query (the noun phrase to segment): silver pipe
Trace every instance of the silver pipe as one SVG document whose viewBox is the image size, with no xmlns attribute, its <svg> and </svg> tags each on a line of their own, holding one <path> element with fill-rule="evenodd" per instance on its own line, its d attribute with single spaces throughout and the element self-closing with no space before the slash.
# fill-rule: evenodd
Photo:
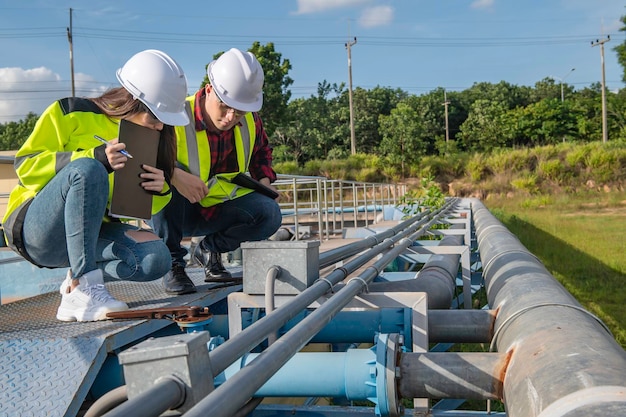
<svg viewBox="0 0 626 417">
<path fill-rule="evenodd" d="M 402 353 L 399 360 L 400 376 L 398 380 L 398 397 L 403 398 L 437 398 L 490 399 L 495 400 L 502 398 L 502 384 L 509 355 L 504 354 L 465 352 L 431 353 Z"/>
<path fill-rule="evenodd" d="M 496 314 L 494 310 L 461 310 L 455 309 L 443 310 L 428 310 L 428 340 L 432 343 L 490 343 L 492 339 Z M 397 332 L 390 324 L 383 320 L 378 311 L 360 311 L 356 313 L 341 313 L 311 340 L 315 343 L 371 343 L 376 332 L 388 333 Z M 343 319 L 343 314 L 358 314 L 359 320 L 359 326 L 354 326 L 355 319 Z M 396 323 L 401 322 L 403 313 L 399 311 Z M 289 331 L 295 324 L 284 328 L 285 332 Z"/>
<path fill-rule="evenodd" d="M 496 314 L 494 310 L 428 310 L 428 332 L 429 342 L 434 343 L 490 343 L 493 337 Z"/>
<path fill-rule="evenodd" d="M 265 287 L 265 294 L 264 298 L 265 302 L 265 309 L 267 314 L 275 310 L 275 280 L 281 275 L 282 269 L 278 266 L 273 266 L 268 269 L 266 274 Z M 277 337 L 277 333 L 273 332 L 268 335 L 268 344 L 271 345 L 275 341 Z"/>
<path fill-rule="evenodd" d="M 361 252 L 365 249 L 370 248 L 380 243 L 385 239 L 393 236 L 406 229 L 417 221 L 422 220 L 422 224 L 426 222 L 430 211 L 426 211 L 402 222 L 395 226 L 383 231 L 352 243 L 320 253 L 319 258 L 319 262 L 320 268 L 324 268 L 348 257 Z"/>
<path fill-rule="evenodd" d="M 184 383 L 174 376 L 159 378 L 151 388 L 121 404 L 114 409 L 106 413 L 103 417 L 125 417 L 129 416 L 138 417 L 152 417 L 157 416 L 166 411 L 181 406 L 185 400 L 185 387 Z"/>
<path fill-rule="evenodd" d="M 455 296 L 456 284 L 456 277 L 458 273 L 461 258 L 459 254 L 450 254 L 446 255 L 438 254 L 433 254 L 427 261 L 419 272 L 417 273 L 415 278 L 405 280 L 386 282 L 378 282 L 372 283 L 369 287 L 369 292 L 387 292 L 391 291 L 400 292 L 426 292 L 428 296 L 427 300 L 429 309 L 449 309 Z M 463 240 L 463 236 L 457 235 L 450 235 L 445 237 L 439 242 L 438 246 L 458 246 L 462 244 Z"/>
<path fill-rule="evenodd" d="M 83 417 L 101 417 L 105 413 L 113 409 L 128 400 L 127 387 L 125 384 L 109 391 L 100 397 L 95 401 L 93 403 L 85 413 Z"/>
<path fill-rule="evenodd" d="M 601 321 L 583 308 L 569 292 L 559 284 L 535 256 L 530 253 L 485 207 L 479 200 L 472 200 L 472 210 L 489 303 L 498 312 L 491 349 L 512 354 L 504 382 L 504 396 L 508 417 L 600 417 L 626 415 L 626 353 L 617 343 Z"/>
</svg>

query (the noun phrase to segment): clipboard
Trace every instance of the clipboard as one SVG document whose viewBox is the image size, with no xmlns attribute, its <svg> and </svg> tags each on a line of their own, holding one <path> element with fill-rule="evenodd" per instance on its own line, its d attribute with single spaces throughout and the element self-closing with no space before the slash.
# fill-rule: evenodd
<svg viewBox="0 0 626 417">
<path fill-rule="evenodd" d="M 151 216 L 153 195 L 142 188 L 140 184 L 144 181 L 139 175 L 145 172 L 141 167 L 145 165 L 156 166 L 160 135 L 159 131 L 136 124 L 126 120 L 120 120 L 118 141 L 126 144 L 126 150 L 134 157 L 128 159 L 123 168 L 114 172 L 114 181 L 112 197 L 109 213 L 110 217 L 143 220 L 149 220 Z"/>
<path fill-rule="evenodd" d="M 271 188 L 270 188 L 253 178 L 245 174 L 239 173 L 231 181 L 231 182 L 242 187 L 248 188 L 258 192 L 267 196 L 273 199 L 275 199 L 280 195 Z"/>
</svg>

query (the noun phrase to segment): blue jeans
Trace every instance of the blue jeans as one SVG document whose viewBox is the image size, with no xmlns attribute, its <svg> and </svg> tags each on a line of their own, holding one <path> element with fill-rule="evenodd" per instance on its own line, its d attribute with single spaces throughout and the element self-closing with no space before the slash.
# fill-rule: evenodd
<svg viewBox="0 0 626 417">
<path fill-rule="evenodd" d="M 171 269 L 171 259 L 169 251 L 162 241 L 154 236 L 153 240 L 138 242 L 125 233 L 138 228 L 131 225 L 117 222 L 103 222 L 103 217 L 106 211 L 109 187 L 107 170 L 99 161 L 89 158 L 82 158 L 71 162 L 60 171 L 37 195 L 27 211 L 23 229 L 23 241 L 28 255 L 39 265 L 51 268 L 70 267 L 75 277 L 99 268 L 103 270 L 105 277 L 125 280 L 146 281 L 160 278 Z"/>
<path fill-rule="evenodd" d="M 184 257 L 188 252 L 181 244 L 182 237 L 204 236 L 203 245 L 206 249 L 214 252 L 223 253 L 237 249 L 243 241 L 257 241 L 267 239 L 279 228 L 282 222 L 282 217 L 278 203 L 274 200 L 256 192 L 219 204 L 213 218 L 207 221 L 201 214 L 202 207 L 198 203 L 192 204 L 173 187 L 171 201 L 162 211 L 152 217 L 151 225 L 157 234 L 163 238 L 170 251 L 173 265 L 185 265 Z"/>
</svg>

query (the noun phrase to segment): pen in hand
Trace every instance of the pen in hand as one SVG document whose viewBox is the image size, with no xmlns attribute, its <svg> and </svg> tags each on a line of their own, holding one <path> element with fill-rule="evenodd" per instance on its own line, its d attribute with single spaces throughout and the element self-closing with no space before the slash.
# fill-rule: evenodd
<svg viewBox="0 0 626 417">
<path fill-rule="evenodd" d="M 110 144 L 107 140 L 97 135 L 94 135 L 94 138 L 105 144 L 107 146 L 111 145 Z M 133 158 L 133 156 L 125 150 L 120 150 L 119 152 L 125 156 L 129 158 Z"/>
</svg>

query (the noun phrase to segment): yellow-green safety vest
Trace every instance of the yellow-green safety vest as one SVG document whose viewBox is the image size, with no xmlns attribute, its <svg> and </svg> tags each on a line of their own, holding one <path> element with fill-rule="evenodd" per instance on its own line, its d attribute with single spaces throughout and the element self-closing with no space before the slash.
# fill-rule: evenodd
<svg viewBox="0 0 626 417">
<path fill-rule="evenodd" d="M 12 248 L 13 228 L 18 216 L 23 218 L 22 210 L 57 173 L 71 161 L 81 158 L 94 158 L 94 147 L 101 145 L 94 137 L 94 133 L 109 140 L 118 136 L 119 121 L 104 114 L 91 100 L 80 98 L 65 98 L 52 103 L 40 116 L 32 133 L 16 154 L 14 167 L 19 181 L 10 194 L 5 215 L 2 221 L 8 243 Z M 152 215 L 161 210 L 171 200 L 171 193 L 161 196 L 157 195 L 153 196 Z M 110 205 L 115 174 L 109 173 L 108 205 Z M 170 190 L 166 183 L 164 193 Z M 106 215 L 103 220 L 108 221 Z"/>
<path fill-rule="evenodd" d="M 186 109 L 191 122 L 186 126 L 179 126 L 175 127 L 177 140 L 177 160 L 186 170 L 202 179 L 208 186 L 210 192 L 199 202 L 202 207 L 210 207 L 243 196 L 254 191 L 229 182 L 238 174 L 247 172 L 249 166 L 256 137 L 256 128 L 253 113 L 247 113 L 238 125 L 234 126 L 234 138 L 239 170 L 231 173 L 219 173 L 209 179 L 211 154 L 206 130 L 196 131 L 195 126 L 195 118 L 193 110 L 195 106 L 195 95 L 187 97 Z"/>
</svg>

